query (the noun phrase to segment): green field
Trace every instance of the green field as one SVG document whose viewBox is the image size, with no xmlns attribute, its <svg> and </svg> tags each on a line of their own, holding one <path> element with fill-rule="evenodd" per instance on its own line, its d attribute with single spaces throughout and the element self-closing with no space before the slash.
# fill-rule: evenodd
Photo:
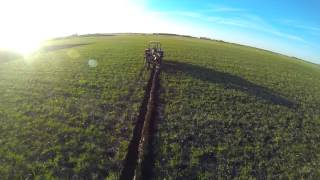
<svg viewBox="0 0 320 180">
<path fill-rule="evenodd" d="M 0 51 L 0 177 L 7 179 L 43 178 L 48 179 L 102 179 L 106 178 L 117 179 L 123 168 L 126 154 L 133 132 L 150 73 L 143 66 L 143 53 L 147 43 L 152 40 L 161 41 L 165 54 L 160 76 L 160 99 L 154 145 L 155 154 L 154 173 L 156 179 L 314 179 L 320 179 L 320 66 L 285 56 L 249 47 L 215 41 L 175 36 L 133 35 L 115 35 L 117 36 L 75 37 L 48 41 L 40 51 L 28 58 L 22 58 L 17 54 Z"/>
<path fill-rule="evenodd" d="M 100 38 L 86 37 L 88 38 L 77 38 L 48 42 L 46 47 L 31 58 L 2 62 L 0 68 L 0 177 L 7 179 L 34 177 L 57 177 L 65 179 L 81 177 L 86 179 L 118 176 L 122 168 L 128 145 L 143 96 L 149 73 L 143 69 L 143 55 L 140 50 L 144 48 L 144 40 L 134 41 L 124 38 L 112 37 Z M 96 67 L 89 67 L 88 62 L 95 62 Z"/>
</svg>

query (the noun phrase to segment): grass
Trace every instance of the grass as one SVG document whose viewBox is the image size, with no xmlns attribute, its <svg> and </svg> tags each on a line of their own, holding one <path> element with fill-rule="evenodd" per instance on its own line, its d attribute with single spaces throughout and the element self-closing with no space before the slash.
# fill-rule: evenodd
<svg viewBox="0 0 320 180">
<path fill-rule="evenodd" d="M 162 92 L 161 97 L 163 118 L 159 121 L 156 147 L 158 148 L 155 169 L 157 179 L 168 177 L 172 179 L 228 179 L 232 178 L 249 179 L 315 179 L 320 177 L 320 138 L 319 134 L 320 122 L 320 68 L 315 65 L 270 52 L 243 46 L 212 41 L 205 41 L 181 38 L 165 44 L 166 59 L 162 68 L 161 80 Z"/>
<path fill-rule="evenodd" d="M 158 121 L 154 148 L 156 151 L 154 172 L 157 179 L 228 179 L 232 178 L 247 179 L 315 179 L 320 177 L 320 108 L 320 66 L 292 58 L 253 48 L 220 42 L 193 38 L 172 36 L 130 35 L 118 35 L 114 36 L 97 36 L 75 37 L 50 41 L 37 53 L 29 58 L 22 58 L 18 55 L 0 51 L 0 177 L 7 179 L 33 178 L 60 179 L 82 178 L 87 179 L 117 179 L 123 167 L 124 160 L 142 100 L 149 73 L 143 69 L 143 54 L 146 43 L 151 40 L 159 40 L 163 44 L 165 55 L 164 63 L 161 69 L 160 117 Z"/>
<path fill-rule="evenodd" d="M 28 59 L 20 59 L 3 62 L 0 68 L 0 157 L 0 176 L 5 179 L 36 178 L 57 178 L 68 179 L 81 177 L 87 179 L 119 176 L 131 137 L 139 107 L 144 94 L 144 89 L 149 73 L 143 69 L 143 53 L 144 43 L 132 44 L 124 38 L 102 38 L 86 37 L 51 41 L 38 53 Z M 88 65 L 89 60 L 97 62 L 96 68 Z"/>
</svg>

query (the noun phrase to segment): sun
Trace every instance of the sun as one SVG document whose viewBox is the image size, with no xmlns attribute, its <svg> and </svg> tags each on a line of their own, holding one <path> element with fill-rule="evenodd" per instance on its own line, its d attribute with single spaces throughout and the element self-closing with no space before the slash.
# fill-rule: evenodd
<svg viewBox="0 0 320 180">
<path fill-rule="evenodd" d="M 40 39 L 34 38 L 34 36 L 30 36 L 28 37 L 10 38 L 2 38 L 1 42 L 0 43 L 0 48 L 3 49 L 7 49 L 14 52 L 18 53 L 24 57 L 28 57 L 29 56 L 38 50 L 41 46 L 42 42 Z M 12 37 L 11 35 L 10 37 Z"/>
</svg>

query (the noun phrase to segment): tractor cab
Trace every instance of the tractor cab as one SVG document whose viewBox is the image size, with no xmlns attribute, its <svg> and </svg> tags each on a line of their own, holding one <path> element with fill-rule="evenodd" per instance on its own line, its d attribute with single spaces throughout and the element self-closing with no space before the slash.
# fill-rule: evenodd
<svg viewBox="0 0 320 180">
<path fill-rule="evenodd" d="M 156 51 L 161 51 L 161 43 L 157 41 L 153 41 L 149 42 L 149 49 L 152 49 Z"/>
<path fill-rule="evenodd" d="M 149 48 L 145 49 L 145 65 L 146 67 L 147 65 L 148 69 L 152 66 L 153 67 L 157 67 L 159 68 L 162 61 L 163 55 L 164 54 L 162 49 L 161 48 L 161 43 L 157 41 L 151 41 L 150 43 L 149 41 L 148 47 Z"/>
</svg>

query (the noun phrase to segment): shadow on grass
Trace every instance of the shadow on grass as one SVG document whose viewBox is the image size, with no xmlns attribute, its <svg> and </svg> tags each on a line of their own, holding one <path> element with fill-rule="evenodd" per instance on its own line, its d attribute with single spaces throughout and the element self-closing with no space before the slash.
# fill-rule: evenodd
<svg viewBox="0 0 320 180">
<path fill-rule="evenodd" d="M 216 70 L 191 64 L 173 61 L 169 60 L 164 60 L 162 67 L 162 71 L 167 73 L 174 74 L 180 71 L 194 78 L 195 78 L 212 83 L 216 83 L 224 85 L 227 88 L 238 90 L 265 100 L 270 103 L 283 106 L 290 108 L 294 108 L 296 105 L 295 103 L 281 96 L 277 93 L 265 87 L 257 85 L 249 81 L 237 76 L 224 72 L 214 71 Z"/>
</svg>

